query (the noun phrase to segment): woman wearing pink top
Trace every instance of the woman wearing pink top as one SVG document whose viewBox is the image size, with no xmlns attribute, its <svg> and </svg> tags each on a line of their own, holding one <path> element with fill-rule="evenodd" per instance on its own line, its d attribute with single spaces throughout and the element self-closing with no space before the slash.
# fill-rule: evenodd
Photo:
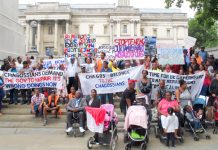
<svg viewBox="0 0 218 150">
<path fill-rule="evenodd" d="M 166 95 L 165 97 L 167 98 L 162 99 L 158 105 L 158 113 L 160 114 L 161 124 L 163 128 L 167 128 L 166 127 L 167 116 L 169 115 L 168 112 L 168 108 L 170 108 L 170 107 L 174 109 L 174 112 L 180 112 L 180 108 L 178 102 L 176 100 L 172 100 L 172 93 L 168 91 L 167 90 Z M 175 137 L 179 137 L 177 135 L 177 131 L 175 134 Z"/>
</svg>

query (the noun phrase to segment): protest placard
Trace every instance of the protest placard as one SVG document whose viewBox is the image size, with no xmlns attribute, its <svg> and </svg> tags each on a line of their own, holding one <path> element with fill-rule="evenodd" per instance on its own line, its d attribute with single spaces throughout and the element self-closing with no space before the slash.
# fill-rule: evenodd
<svg viewBox="0 0 218 150">
<path fill-rule="evenodd" d="M 168 64 L 173 65 L 177 64 L 180 65 L 184 64 L 184 60 L 183 49 L 177 45 L 175 44 L 158 44 L 157 48 L 157 52 L 158 60 L 159 64 L 164 65 Z"/>
<path fill-rule="evenodd" d="M 25 73 L 22 74 L 17 72 L 4 72 L 3 77 L 4 75 L 5 88 L 6 90 L 14 88 L 17 89 L 24 89 L 41 88 L 45 87 L 52 88 L 59 88 L 58 85 L 62 85 L 59 83 L 62 82 L 63 75 L 64 73 L 63 71 L 53 70 L 44 70 L 42 71 L 41 71 Z"/>
<path fill-rule="evenodd" d="M 65 65 L 66 63 L 65 64 L 65 59 L 64 58 L 60 58 L 58 59 L 49 59 L 43 60 L 43 68 L 47 69 L 52 67 L 54 70 L 58 70 L 60 66 L 61 65 Z"/>
<path fill-rule="evenodd" d="M 100 58 L 101 51 L 102 53 L 103 51 L 106 55 L 106 58 L 104 59 L 109 59 L 107 60 L 112 59 L 112 61 L 115 57 L 115 53 L 114 48 L 116 47 L 107 45 L 101 45 L 103 46 L 99 46 L 98 50 L 97 48 L 96 58 Z"/>
<path fill-rule="evenodd" d="M 145 43 L 145 54 L 144 52 L 145 56 L 147 55 L 152 56 L 154 56 L 156 53 L 156 46 L 157 38 L 153 36 L 146 36 L 144 37 Z"/>
<path fill-rule="evenodd" d="M 131 59 L 143 59 L 144 57 L 145 46 L 145 42 L 144 38 L 128 38 L 122 39 L 118 38 L 114 40 L 115 50 L 115 55 L 116 59 L 120 59 L 124 60 Z"/>
<path fill-rule="evenodd" d="M 64 37 L 64 52 L 67 57 L 71 57 L 74 56 L 79 57 L 83 57 L 90 53 L 94 53 L 96 50 L 95 46 L 96 40 L 97 39 L 88 34 L 81 34 L 77 35 L 73 34 L 65 34 Z"/>
<path fill-rule="evenodd" d="M 188 49 L 194 46 L 195 46 L 195 44 L 197 40 L 196 38 L 189 36 L 184 39 L 185 47 Z"/>
<path fill-rule="evenodd" d="M 119 92 L 123 92 L 128 86 L 128 79 L 138 79 L 141 72 L 143 68 L 143 66 L 137 66 L 139 67 L 135 67 L 128 69 L 123 70 L 118 72 L 110 73 L 95 73 L 79 74 L 79 76 L 81 84 L 81 88 L 83 92 L 84 95 L 88 95 L 91 94 L 91 90 L 94 89 L 96 89 L 98 94 L 113 93 Z"/>
</svg>

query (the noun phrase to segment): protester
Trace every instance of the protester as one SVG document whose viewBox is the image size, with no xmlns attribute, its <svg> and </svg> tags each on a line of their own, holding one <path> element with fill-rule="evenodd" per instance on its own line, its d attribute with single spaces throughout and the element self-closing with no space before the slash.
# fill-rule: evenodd
<svg viewBox="0 0 218 150">
<path fill-rule="evenodd" d="M 59 97 L 56 93 L 56 90 L 52 90 L 51 93 L 52 94 L 48 96 L 48 103 L 44 103 L 43 116 L 44 114 L 44 122 L 43 124 L 44 126 L 47 125 L 47 115 L 50 111 L 52 114 L 53 116 L 54 114 L 57 119 L 58 112 L 60 114 L 61 112 L 59 104 L 58 106 L 59 101 Z"/>
<path fill-rule="evenodd" d="M 141 80 L 137 83 L 139 83 L 139 89 L 140 93 L 147 95 L 149 99 L 150 100 L 152 85 L 151 80 L 147 78 L 148 72 L 147 70 L 143 70 L 142 72 L 142 76 L 143 76 Z"/>
<path fill-rule="evenodd" d="M 156 62 L 152 64 L 152 71 L 161 72 L 162 72 L 161 69 L 158 68 L 158 64 Z"/>
<path fill-rule="evenodd" d="M 116 61 L 109 60 L 111 61 L 109 62 L 108 66 L 112 71 L 113 72 L 117 72 L 121 70 L 117 67 L 117 65 Z"/>
<path fill-rule="evenodd" d="M 175 94 L 177 102 L 180 104 L 181 108 L 183 108 L 187 105 L 191 105 L 190 106 L 192 105 L 192 100 L 190 91 L 188 90 L 187 83 L 183 80 L 179 80 L 180 87 L 175 91 Z"/>
<path fill-rule="evenodd" d="M 10 89 L 10 99 L 9 104 L 13 104 L 17 105 L 18 101 L 18 89 L 14 88 L 12 89 Z M 11 68 L 7 71 L 10 72 L 17 72 L 17 69 L 15 63 L 12 63 Z"/>
<path fill-rule="evenodd" d="M 121 111 L 124 115 L 125 117 L 126 115 L 126 114 L 128 107 L 132 106 L 133 102 L 136 100 L 135 93 L 136 95 L 135 84 L 138 81 L 134 80 L 130 80 L 132 79 L 128 80 L 128 87 L 123 93 L 122 98 L 121 96 L 120 107 Z"/>
<path fill-rule="evenodd" d="M 131 68 L 131 64 L 130 60 L 125 60 L 125 64 L 124 69 L 126 69 Z"/>
<path fill-rule="evenodd" d="M 165 99 L 166 92 L 165 81 L 164 80 L 160 80 L 159 83 L 159 85 L 156 90 L 155 98 L 157 105 L 164 97 Z"/>
<path fill-rule="evenodd" d="M 168 63 L 165 67 L 165 68 L 164 72 L 168 73 L 172 73 L 171 67 Z"/>
<path fill-rule="evenodd" d="M 71 87 L 70 89 L 70 93 L 68 95 L 68 103 L 69 101 L 70 100 L 72 99 L 75 98 L 76 91 L 74 87 Z"/>
<path fill-rule="evenodd" d="M 3 64 L 1 67 L 1 70 L 4 71 L 8 71 L 10 69 L 10 65 L 7 59 L 4 59 Z"/>
<path fill-rule="evenodd" d="M 196 54 L 195 52 L 195 56 L 190 58 L 195 58 L 197 62 L 198 65 L 201 65 L 202 63 L 202 59 L 197 52 Z"/>
<path fill-rule="evenodd" d="M 40 93 L 40 90 L 39 89 L 35 89 L 34 92 L 34 94 L 31 99 L 31 113 L 36 115 L 35 116 L 35 117 L 42 116 L 43 112 L 43 105 L 45 101 L 45 97 L 44 94 Z"/>
<path fill-rule="evenodd" d="M 2 101 L 5 95 L 5 92 L 3 88 L 4 86 L 4 80 L 0 74 L 0 117 L 2 114 L 2 110 L 1 112 L 2 108 Z"/>
<path fill-rule="evenodd" d="M 193 67 L 191 66 L 189 66 L 188 69 L 187 75 L 193 75 L 194 73 Z"/>
<path fill-rule="evenodd" d="M 183 66 L 183 68 L 186 72 L 188 70 L 188 66 L 189 66 L 191 62 L 190 61 L 190 56 L 189 58 L 187 49 L 184 49 L 183 52 L 185 63 Z"/>
<path fill-rule="evenodd" d="M 210 96 L 208 104 L 209 106 L 213 106 L 215 98 L 217 98 L 218 96 L 218 72 L 217 74 L 216 72 L 215 77 L 212 81 L 209 88 Z"/>
<path fill-rule="evenodd" d="M 82 95 L 81 91 L 77 91 L 74 99 L 72 99 L 68 102 L 67 106 L 66 110 L 67 108 L 67 128 L 66 132 L 68 133 L 72 131 L 73 130 L 72 126 L 73 122 L 75 119 L 75 117 L 79 117 L 79 125 L 80 125 L 79 129 L 81 133 L 85 132 L 84 125 L 84 109 L 86 105 L 87 107 L 87 103 L 85 99 L 81 97 L 83 96 Z"/>
<path fill-rule="evenodd" d="M 27 104 L 25 103 L 30 104 L 31 100 L 31 91 L 32 93 L 31 89 L 21 89 L 21 93 L 22 97 L 21 105 L 25 104 Z M 28 62 L 26 61 L 23 62 L 23 67 L 20 71 L 21 74 L 28 73 L 32 72 L 32 68 L 30 68 Z"/>
<path fill-rule="evenodd" d="M 205 50 L 205 47 L 203 46 L 201 46 L 201 51 L 198 52 L 198 54 L 202 59 L 202 60 L 205 65 L 207 58 L 208 60 L 208 54 Z"/>
<path fill-rule="evenodd" d="M 67 64 L 67 73 L 68 81 L 67 90 L 69 94 L 69 92 L 71 87 L 74 86 L 76 89 L 75 77 L 79 70 L 78 69 L 80 66 L 79 61 L 73 57 L 69 58 L 69 59 L 67 58 L 65 59 Z"/>
<path fill-rule="evenodd" d="M 211 66 L 211 63 L 208 59 L 206 62 L 206 67 L 210 75 L 210 76 L 214 76 L 214 68 L 212 64 Z"/>
<path fill-rule="evenodd" d="M 199 64 L 198 66 L 197 62 L 195 58 L 191 58 L 191 62 L 189 66 L 191 66 L 192 67 L 194 72 L 198 71 L 199 69 Z"/>
<path fill-rule="evenodd" d="M 205 71 L 205 77 L 203 85 L 201 90 L 200 95 L 209 96 L 209 87 L 211 83 L 211 77 L 208 71 Z"/>
<path fill-rule="evenodd" d="M 165 97 L 167 98 L 162 99 L 158 105 L 158 112 L 159 112 L 161 116 L 160 115 L 161 122 L 161 126 L 162 124 L 163 129 L 167 129 L 168 128 L 167 125 L 168 122 L 166 121 L 168 121 L 167 116 L 169 115 L 168 110 L 170 107 L 173 108 L 174 112 L 178 112 L 180 111 L 180 107 L 179 106 L 178 101 L 174 100 L 172 100 L 172 93 L 168 91 L 167 90 Z M 175 132 L 175 137 L 178 138 L 179 138 L 177 134 L 177 130 Z M 175 125 L 177 126 L 177 128 L 178 130 L 178 123 L 179 125 L 178 120 Z M 164 137 L 166 135 L 165 133 Z"/>
<path fill-rule="evenodd" d="M 144 69 L 147 69 L 145 70 L 150 69 L 152 68 L 151 57 L 149 56 L 145 56 L 145 58 Z"/>
<path fill-rule="evenodd" d="M 83 64 L 85 67 L 85 69 L 87 73 L 95 73 L 95 64 L 92 63 L 92 59 L 90 57 L 86 57 L 85 60 L 85 64 Z"/>
<path fill-rule="evenodd" d="M 101 52 L 100 57 L 101 58 L 96 60 L 95 69 L 96 72 L 101 72 L 101 71 L 103 67 L 103 63 L 106 59 L 105 60 L 106 54 L 103 52 Z"/>
<path fill-rule="evenodd" d="M 108 93 L 110 94 L 101 94 L 101 104 L 106 104 L 106 98 L 108 98 L 109 104 L 114 104 L 113 95 L 113 93 Z M 113 71 L 108 67 L 108 62 L 106 61 L 103 62 L 103 67 L 101 71 L 102 73 L 106 73 L 104 72 L 108 73 Z"/>
</svg>

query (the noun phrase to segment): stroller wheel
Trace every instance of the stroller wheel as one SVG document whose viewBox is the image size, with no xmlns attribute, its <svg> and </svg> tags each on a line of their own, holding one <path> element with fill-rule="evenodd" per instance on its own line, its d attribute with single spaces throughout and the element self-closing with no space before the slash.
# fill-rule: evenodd
<svg viewBox="0 0 218 150">
<path fill-rule="evenodd" d="M 87 142 L 87 147 L 88 149 L 92 149 L 92 144 L 94 140 L 93 136 L 92 138 L 91 136 Z"/>
<path fill-rule="evenodd" d="M 125 150 L 131 150 L 131 144 L 127 144 L 125 147 Z"/>
<path fill-rule="evenodd" d="M 211 136 L 210 135 L 206 135 L 206 139 L 209 139 L 207 140 L 211 139 Z"/>
<path fill-rule="evenodd" d="M 110 150 L 115 150 L 116 148 L 116 140 L 113 138 L 112 137 L 110 144 Z"/>
<path fill-rule="evenodd" d="M 196 141 L 199 141 L 199 138 L 198 137 L 194 137 L 195 142 Z"/>
<path fill-rule="evenodd" d="M 180 143 L 184 143 L 184 139 L 182 138 L 178 141 L 180 141 Z"/>
<path fill-rule="evenodd" d="M 142 150 L 146 150 L 147 149 L 147 145 L 144 143 L 142 143 L 140 147 L 141 149 Z"/>
</svg>

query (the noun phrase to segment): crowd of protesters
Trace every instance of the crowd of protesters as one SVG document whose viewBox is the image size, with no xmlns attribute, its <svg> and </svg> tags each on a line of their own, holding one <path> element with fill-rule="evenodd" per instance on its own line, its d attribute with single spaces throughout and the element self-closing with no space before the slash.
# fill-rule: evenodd
<svg viewBox="0 0 218 150">
<path fill-rule="evenodd" d="M 143 65 L 144 69 L 142 73 L 142 78 L 138 80 L 139 93 L 147 95 L 150 97 L 152 89 L 152 85 L 151 80 L 147 77 L 148 73 L 147 69 L 159 72 L 174 73 L 182 75 L 191 75 L 201 71 L 205 71 L 206 75 L 203 86 L 201 91 L 201 95 L 209 96 L 214 98 L 218 96 L 218 74 L 215 72 L 218 70 L 218 66 L 213 55 L 209 56 L 202 46 L 200 52 L 194 52 L 192 49 L 188 54 L 188 50 L 183 49 L 185 65 L 170 65 L 168 64 L 164 66 L 158 63 L 158 57 L 145 56 L 145 58 L 140 60 L 106 60 L 106 54 L 102 52 L 99 58 L 85 57 L 85 63 L 81 64 L 78 58 L 73 57 L 69 58 L 66 58 L 66 64 L 59 67 L 60 70 L 64 71 L 64 77 L 61 83 L 62 85 L 60 89 L 51 89 L 47 88 L 39 89 L 10 89 L 9 91 L 10 99 L 9 104 L 13 104 L 17 105 L 19 101 L 21 105 L 26 104 L 31 104 L 31 112 L 37 116 L 40 115 L 44 117 L 44 125 L 47 125 L 47 114 L 50 112 L 56 116 L 61 113 L 60 104 L 67 104 L 68 118 L 67 122 L 68 126 L 67 132 L 71 131 L 72 117 L 72 112 L 77 112 L 81 109 L 84 109 L 85 103 L 82 99 L 84 97 L 82 93 L 79 76 L 77 75 L 80 73 L 116 72 L 125 69 L 141 65 Z M 23 73 L 43 70 L 43 59 L 37 60 L 32 56 L 24 58 L 19 57 L 15 58 L 9 56 L 4 62 L 1 68 L 2 71 Z M 135 80 L 129 80 L 129 86 L 122 94 L 120 104 L 121 111 L 126 115 L 126 109 L 131 106 L 135 98 Z M 120 95 L 120 93 L 112 94 L 113 93 L 102 94 L 96 97 L 97 93 L 95 89 L 92 89 L 93 94 L 89 96 L 89 103 L 85 105 L 99 105 L 107 103 L 114 104 L 114 96 Z M 175 97 L 178 103 L 183 107 L 189 104 L 190 96 L 190 92 L 187 88 L 186 81 L 180 80 L 180 87 L 175 92 Z M 156 104 L 165 97 L 167 90 L 165 86 L 165 81 L 161 79 L 153 100 Z M 0 79 L 0 114 L 2 115 L 1 111 L 2 105 L 2 100 L 5 96 L 3 76 Z M 80 122 L 80 131 L 84 132 L 82 118 Z M 17 100 L 21 94 L 21 101 Z M 171 92 L 167 94 L 171 97 Z M 78 114 L 82 117 L 84 114 Z M 53 59 L 52 55 L 49 59 Z M 52 67 L 47 69 L 53 69 Z"/>
</svg>

